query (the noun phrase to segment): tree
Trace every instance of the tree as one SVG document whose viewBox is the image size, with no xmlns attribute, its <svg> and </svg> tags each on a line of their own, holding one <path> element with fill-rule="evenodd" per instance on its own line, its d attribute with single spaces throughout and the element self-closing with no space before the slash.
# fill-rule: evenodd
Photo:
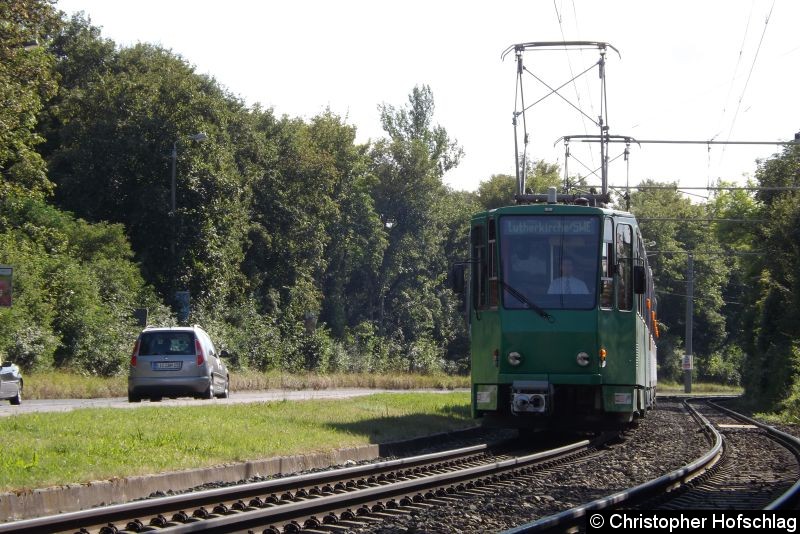
<svg viewBox="0 0 800 534">
<path fill-rule="evenodd" d="M 483 210 L 488 210 L 513 204 L 517 186 L 516 178 L 510 175 L 500 174 L 493 174 L 489 180 L 480 182 L 477 192 L 477 198 Z"/>
<path fill-rule="evenodd" d="M 368 319 L 368 289 L 361 282 L 369 279 L 368 274 L 378 269 L 387 243 L 369 188 L 375 184 L 375 177 L 367 172 L 369 162 L 365 147 L 355 144 L 355 128 L 345 124 L 340 117 L 327 112 L 312 121 L 310 132 L 314 148 L 329 168 L 327 173 L 331 178 L 330 196 L 335 207 L 326 223 L 326 230 L 329 240 L 323 254 L 327 264 L 322 275 L 323 300 L 320 318 L 331 327 L 334 335 L 342 339 L 347 330 Z"/>
<path fill-rule="evenodd" d="M 513 204 L 517 186 L 516 178 L 510 175 L 496 174 L 488 180 L 480 183 L 477 194 L 481 205 L 487 210 Z M 546 193 L 549 187 L 559 187 L 563 185 L 559 176 L 559 164 L 549 164 L 542 160 L 528 161 L 528 168 L 526 186 L 526 193 Z M 572 177 L 570 182 L 576 184 L 581 183 L 580 179 Z"/>
<path fill-rule="evenodd" d="M 355 129 L 330 112 L 326 112 L 312 119 L 311 124 L 285 118 L 271 125 L 263 124 L 277 151 L 274 163 L 262 173 L 254 186 L 253 222 L 245 269 L 260 297 L 265 311 L 280 311 L 284 333 L 296 340 L 305 339 L 303 323 L 307 314 L 317 317 L 330 326 L 337 337 L 343 336 L 348 327 L 354 326 L 366 316 L 368 288 L 364 283 L 380 263 L 385 243 L 381 225 L 373 206 L 370 188 L 373 179 L 367 172 L 368 159 L 364 147 L 355 145 Z"/>
<path fill-rule="evenodd" d="M 434 101 L 429 86 L 413 88 L 406 107 L 400 109 L 387 105 L 380 106 L 382 124 L 389 137 L 379 141 L 371 148 L 372 172 L 378 178 L 372 193 L 388 244 L 378 270 L 367 285 L 375 289 L 371 294 L 371 313 L 382 334 L 410 346 L 431 347 L 425 341 L 433 338 L 436 322 L 445 312 L 436 290 L 443 282 L 447 267 L 444 249 L 446 226 L 440 207 L 445 193 L 441 175 L 458 164 L 463 152 L 456 142 L 450 139 L 444 128 L 433 124 Z M 417 357 L 412 357 L 410 363 L 413 368 Z"/>
<path fill-rule="evenodd" d="M 686 295 L 687 255 L 692 252 L 694 259 L 694 308 L 693 351 L 697 356 L 698 367 L 702 368 L 709 357 L 723 346 L 727 337 L 722 309 L 723 305 L 722 292 L 728 277 L 729 268 L 719 250 L 714 234 L 708 231 L 708 206 L 695 204 L 680 195 L 676 190 L 662 189 L 635 191 L 630 194 L 630 209 L 639 220 L 644 240 L 653 244 L 650 249 L 656 251 L 650 257 L 658 300 L 658 321 L 664 325 L 659 343 L 659 362 L 665 377 L 677 371 L 677 361 L 667 361 L 666 357 L 681 353 L 684 345 Z M 651 181 L 644 181 L 641 186 L 664 185 Z"/>
<path fill-rule="evenodd" d="M 475 193 L 447 189 L 440 205 L 440 213 L 447 229 L 444 245 L 444 256 L 447 262 L 446 268 L 449 270 L 455 262 L 468 260 L 470 255 L 469 239 L 471 222 L 471 216 L 483 209 Z M 469 364 L 469 336 L 464 318 L 464 304 L 461 296 L 453 293 L 449 286 L 438 288 L 439 298 L 443 301 L 444 312 L 438 319 L 434 331 L 437 341 L 447 347 L 447 358 L 456 362 L 456 371 L 467 372 Z"/>
<path fill-rule="evenodd" d="M 746 325 L 751 323 L 752 307 L 748 306 L 746 296 L 757 283 L 760 277 L 760 245 L 757 245 L 756 234 L 760 226 L 761 208 L 753 193 L 742 190 L 721 190 L 714 195 L 709 204 L 709 215 L 720 220 L 712 227 L 720 249 L 729 252 L 721 257 L 727 266 L 729 274 L 722 294 L 725 305 L 723 310 L 729 335 L 729 344 L 744 348 L 749 341 L 749 329 Z M 716 186 L 722 188 L 736 184 L 719 181 Z M 749 181 L 747 186 L 756 186 L 755 182 Z"/>
<path fill-rule="evenodd" d="M 792 190 L 762 190 L 755 196 L 761 207 L 759 215 L 763 222 L 756 226 L 754 241 L 759 244 L 760 254 L 753 257 L 750 272 L 756 279 L 741 296 L 752 308 L 752 312 L 747 314 L 744 321 L 746 332 L 752 332 L 746 345 L 748 355 L 744 372 L 744 382 L 747 394 L 754 402 L 767 409 L 780 409 L 791 391 L 800 389 L 800 313 L 800 229 L 800 194 Z M 800 147 L 790 146 L 768 160 L 759 163 L 756 175 L 759 185 L 766 187 L 800 186 Z M 795 417 L 800 413 L 800 397 L 795 393 L 788 405 Z"/>
<path fill-rule="evenodd" d="M 565 193 L 573 192 L 572 190 L 585 184 L 585 178 L 573 176 L 569 177 L 566 184 L 562 183 L 560 175 L 560 169 L 558 163 L 548 163 L 543 160 L 536 160 L 532 162 L 528 161 L 528 166 L 526 184 L 526 193 L 546 193 L 550 187 L 563 188 Z"/>
<path fill-rule="evenodd" d="M 37 116 L 49 98 L 55 94 L 56 84 L 52 69 L 53 57 L 36 43 L 45 41 L 51 34 L 58 20 L 51 2 L 43 0 L 18 0 L 0 3 L 0 103 L 0 185 L 0 196 L 8 195 L 13 190 L 21 190 L 41 198 L 52 193 L 52 183 L 46 178 L 46 164 L 35 148 L 44 140 L 35 130 Z"/>
<path fill-rule="evenodd" d="M 53 48 L 61 57 L 57 67 L 65 82 L 45 128 L 51 146 L 48 156 L 52 178 L 57 184 L 57 203 L 91 221 L 110 221 L 124 224 L 146 275 L 166 297 L 177 289 L 189 289 L 193 301 L 222 306 L 241 297 L 241 272 L 250 190 L 248 182 L 253 176 L 239 158 L 254 142 L 243 104 L 220 88 L 212 79 L 198 74 L 183 60 L 158 47 L 143 44 L 117 50 L 88 22 L 77 17 L 66 23 Z M 177 213 L 170 214 L 170 153 L 177 144 Z M 208 141 L 198 145 L 187 138 L 200 130 L 208 134 Z"/>
<path fill-rule="evenodd" d="M 95 374 L 111 375 L 123 369 L 135 328 L 131 316 L 132 307 L 149 307 L 155 320 L 163 316 L 153 291 L 144 284 L 121 226 L 104 223 L 93 225 L 55 208 L 47 202 L 53 189 L 44 160 L 37 149 L 45 148 L 44 137 L 37 129 L 39 119 L 57 90 L 51 44 L 60 23 L 51 2 L 30 0 L 0 3 L 0 125 L 0 263 L 13 265 L 15 270 L 15 299 L 13 307 L 0 309 L 0 357 L 12 359 L 26 369 L 45 368 L 55 365 Z"/>
<path fill-rule="evenodd" d="M 108 376 L 123 371 L 137 329 L 132 317 L 133 308 L 149 308 L 154 323 L 164 319 L 165 314 L 152 289 L 146 286 L 136 264 L 132 262 L 132 252 L 121 225 L 89 224 L 47 204 L 42 200 L 12 193 L 0 207 L 0 262 L 15 266 L 15 302 L 11 309 L 0 309 L 0 351 L 27 369 L 57 367 Z"/>
</svg>

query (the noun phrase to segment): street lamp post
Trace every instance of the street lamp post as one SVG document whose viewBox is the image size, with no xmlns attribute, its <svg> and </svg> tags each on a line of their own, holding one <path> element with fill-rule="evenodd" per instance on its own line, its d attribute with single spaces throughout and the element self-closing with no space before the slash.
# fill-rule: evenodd
<svg viewBox="0 0 800 534">
<path fill-rule="evenodd" d="M 171 156 L 171 191 L 170 218 L 173 219 L 172 223 L 173 229 L 173 236 L 171 242 L 171 254 L 174 255 L 175 249 L 176 223 L 176 177 L 177 155 L 177 147 L 180 141 L 180 139 L 174 141 Z M 206 140 L 208 137 L 203 131 L 188 137 L 191 140 L 199 142 Z"/>
</svg>

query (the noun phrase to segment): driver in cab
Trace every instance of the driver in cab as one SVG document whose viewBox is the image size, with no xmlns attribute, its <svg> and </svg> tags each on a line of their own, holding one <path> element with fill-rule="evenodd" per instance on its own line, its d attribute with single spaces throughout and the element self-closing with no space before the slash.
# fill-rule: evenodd
<svg viewBox="0 0 800 534">
<path fill-rule="evenodd" d="M 589 292 L 585 283 L 580 279 L 574 276 L 574 264 L 572 259 L 568 258 L 564 258 L 561 263 L 561 276 L 553 279 L 548 290 L 548 294 L 588 294 Z"/>
</svg>

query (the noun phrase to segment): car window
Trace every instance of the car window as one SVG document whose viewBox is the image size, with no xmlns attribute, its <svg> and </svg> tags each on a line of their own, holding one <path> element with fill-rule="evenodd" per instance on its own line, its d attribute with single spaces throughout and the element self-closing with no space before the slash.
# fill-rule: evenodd
<svg viewBox="0 0 800 534">
<path fill-rule="evenodd" d="M 190 332 L 150 332 L 142 334 L 139 352 L 140 355 L 189 355 L 194 354 L 194 335 Z"/>
</svg>

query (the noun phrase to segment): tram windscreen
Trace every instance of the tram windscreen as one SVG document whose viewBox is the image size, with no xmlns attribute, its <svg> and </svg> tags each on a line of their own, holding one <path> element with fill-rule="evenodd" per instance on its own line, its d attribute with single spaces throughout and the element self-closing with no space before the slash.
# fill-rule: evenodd
<svg viewBox="0 0 800 534">
<path fill-rule="evenodd" d="M 532 303 L 545 309 L 590 309 L 596 306 L 599 250 L 599 227 L 600 219 L 596 216 L 529 215 L 525 216 L 505 216 L 500 219 L 500 260 L 503 279 L 506 284 L 525 296 Z M 527 308 L 528 304 L 513 296 L 506 287 L 503 294 L 503 305 L 507 308 Z"/>
</svg>

